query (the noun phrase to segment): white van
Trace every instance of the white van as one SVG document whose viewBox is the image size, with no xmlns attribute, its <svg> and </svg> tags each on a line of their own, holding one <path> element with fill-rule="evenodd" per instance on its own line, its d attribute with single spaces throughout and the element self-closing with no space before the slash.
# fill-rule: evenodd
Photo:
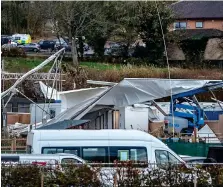
<svg viewBox="0 0 223 187">
<path fill-rule="evenodd" d="M 130 160 L 142 162 L 146 162 L 159 164 L 163 164 L 168 162 L 181 163 L 185 163 L 182 159 L 167 146 L 162 142 L 158 139 L 151 135 L 145 132 L 137 130 L 125 130 L 113 129 L 111 130 L 33 130 L 28 133 L 27 142 L 27 153 L 36 154 L 46 154 L 65 153 L 69 153 L 74 154 L 80 157 L 89 162 L 112 163 L 115 161 L 123 161 Z"/>
<path fill-rule="evenodd" d="M 24 164 L 29 164 L 45 166 L 48 165 L 52 165 L 56 166 L 57 165 L 69 163 L 78 164 L 85 164 L 86 162 L 82 159 L 75 155 L 71 154 L 65 154 L 61 153 L 63 154 L 46 155 L 40 154 L 1 154 L 1 163 L 8 164 L 19 164 L 17 163 Z"/>
</svg>

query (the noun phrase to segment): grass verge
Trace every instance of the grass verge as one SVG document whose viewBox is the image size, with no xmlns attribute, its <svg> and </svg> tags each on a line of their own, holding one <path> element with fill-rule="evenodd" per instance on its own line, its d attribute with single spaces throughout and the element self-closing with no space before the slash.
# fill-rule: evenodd
<svg viewBox="0 0 223 187">
<path fill-rule="evenodd" d="M 88 79 L 104 81 L 118 82 L 126 78 L 168 78 L 168 72 L 167 68 L 160 68 L 152 66 L 131 66 L 116 64 L 99 63 L 93 62 L 81 62 L 80 65 L 86 70 Z M 223 80 L 223 72 L 219 69 L 189 69 L 175 68 L 171 68 L 171 78 L 178 79 L 212 79 L 216 80 L 219 79 Z M 4 70 L 10 72 L 26 72 L 40 64 L 44 60 L 37 58 L 15 58 L 9 57 L 4 59 Z M 43 69 L 39 70 L 42 72 L 46 72 L 51 68 L 53 61 L 47 65 Z"/>
</svg>

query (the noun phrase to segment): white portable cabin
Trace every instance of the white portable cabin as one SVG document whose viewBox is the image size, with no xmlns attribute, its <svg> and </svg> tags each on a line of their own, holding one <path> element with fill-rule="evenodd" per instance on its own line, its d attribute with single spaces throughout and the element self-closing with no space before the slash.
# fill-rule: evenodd
<svg viewBox="0 0 223 187">
<path fill-rule="evenodd" d="M 70 153 L 75 154 L 85 160 L 92 162 L 112 163 L 116 160 L 123 161 L 130 160 L 154 163 L 175 162 L 184 162 L 181 158 L 162 142 L 158 139 L 151 135 L 145 132 L 137 130 L 126 130 L 114 129 L 112 130 L 33 130 L 28 133 L 27 142 L 27 149 L 28 153 L 35 154 L 43 154 L 66 153 Z"/>
</svg>

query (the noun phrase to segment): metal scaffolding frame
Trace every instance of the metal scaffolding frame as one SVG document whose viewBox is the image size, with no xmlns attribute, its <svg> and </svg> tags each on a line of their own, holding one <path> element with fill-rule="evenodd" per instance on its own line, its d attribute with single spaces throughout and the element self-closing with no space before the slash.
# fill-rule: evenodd
<svg viewBox="0 0 223 187">
<path fill-rule="evenodd" d="M 57 82 L 58 81 L 66 81 L 62 78 L 66 75 L 65 74 L 61 74 L 61 75 L 57 73 L 35 73 L 31 75 L 27 78 L 25 79 L 30 80 L 52 80 L 56 79 Z M 1 79 L 4 80 L 16 80 L 22 77 L 25 73 L 14 73 L 2 72 L 1 75 Z M 55 77 L 56 75 L 56 78 Z"/>
</svg>

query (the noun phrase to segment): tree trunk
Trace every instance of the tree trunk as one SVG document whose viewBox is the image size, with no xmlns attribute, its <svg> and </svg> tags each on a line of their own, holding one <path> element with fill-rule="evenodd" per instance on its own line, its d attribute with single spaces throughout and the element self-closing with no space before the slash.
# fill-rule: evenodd
<svg viewBox="0 0 223 187">
<path fill-rule="evenodd" d="M 83 60 L 84 48 L 82 36 L 80 37 L 79 38 L 79 45 L 80 57 L 83 62 Z"/>
<path fill-rule="evenodd" d="M 78 57 L 76 43 L 75 38 L 77 37 L 72 37 L 72 55 L 73 65 L 76 67 L 80 66 L 79 65 L 78 61 Z"/>
</svg>

